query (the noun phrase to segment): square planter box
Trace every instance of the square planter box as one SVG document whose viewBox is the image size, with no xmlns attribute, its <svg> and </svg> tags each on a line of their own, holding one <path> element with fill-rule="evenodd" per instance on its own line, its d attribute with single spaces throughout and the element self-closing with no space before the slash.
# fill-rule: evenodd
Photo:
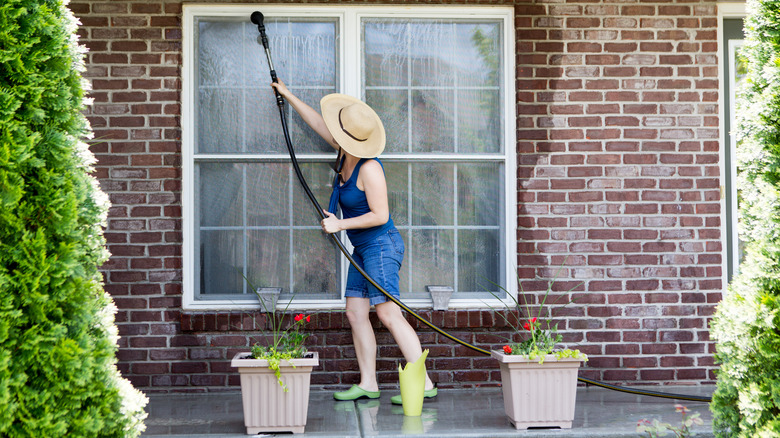
<svg viewBox="0 0 780 438">
<path fill-rule="evenodd" d="M 310 377 L 313 367 L 318 365 L 318 353 L 310 352 L 308 357 L 280 362 L 281 377 L 289 391 L 284 392 L 272 370 L 268 369 L 268 361 L 261 359 L 247 359 L 252 355 L 247 352 L 235 354 L 230 365 L 239 369 L 245 425 L 249 436 L 265 432 L 284 432 L 303 433 L 307 421 L 310 386 Z"/>
<path fill-rule="evenodd" d="M 550 427 L 571 428 L 575 410 L 576 392 L 578 371 L 583 359 L 577 358 L 564 358 L 559 360 L 553 355 L 547 355 L 541 365 L 537 360 L 531 360 L 519 355 L 506 355 L 498 351 L 491 351 L 491 356 L 499 360 L 505 411 L 511 423 L 518 429 L 526 429 L 530 427 Z"/>
</svg>

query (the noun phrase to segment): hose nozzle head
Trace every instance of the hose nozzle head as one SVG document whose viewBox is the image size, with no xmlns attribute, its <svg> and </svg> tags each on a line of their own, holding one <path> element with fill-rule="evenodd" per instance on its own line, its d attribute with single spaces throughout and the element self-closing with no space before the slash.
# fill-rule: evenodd
<svg viewBox="0 0 780 438">
<path fill-rule="evenodd" d="M 259 26 L 263 26 L 264 17 L 262 13 L 258 11 L 256 11 L 251 14 L 250 19 L 252 23 L 257 25 Z"/>
</svg>

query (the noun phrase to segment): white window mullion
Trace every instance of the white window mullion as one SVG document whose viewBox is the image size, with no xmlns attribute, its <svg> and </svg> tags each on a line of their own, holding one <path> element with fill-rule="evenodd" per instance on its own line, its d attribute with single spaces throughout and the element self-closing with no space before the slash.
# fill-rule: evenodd
<svg viewBox="0 0 780 438">
<path fill-rule="evenodd" d="M 294 283 L 293 279 L 294 275 L 294 209 L 294 190 L 293 186 L 296 177 L 294 173 L 292 165 L 288 166 L 288 197 L 289 201 L 288 205 L 289 229 L 288 235 L 289 261 L 289 275 L 288 290 L 291 294 L 293 291 Z"/>
<path fill-rule="evenodd" d="M 411 40 L 411 24 L 407 23 L 407 33 L 406 31 L 407 39 L 406 43 L 407 49 L 407 83 L 408 87 L 407 96 L 407 100 L 410 104 L 413 102 L 412 73 Z M 409 105 L 407 117 L 408 118 L 407 129 L 407 152 L 411 154 L 413 151 L 413 131 L 412 127 L 413 113 L 413 106 Z M 411 207 L 409 211 L 411 212 Z"/>
<path fill-rule="evenodd" d="M 458 154 L 460 149 L 459 134 L 459 117 L 458 80 L 459 75 L 455 74 L 453 78 L 454 83 L 453 92 L 453 125 L 454 153 Z M 457 34 L 456 24 L 454 22 L 451 26 L 453 35 Z M 452 46 L 451 59 L 455 59 L 456 54 L 455 51 L 455 45 Z M 456 273 L 457 271 L 457 263 L 456 265 Z M 454 290 L 458 290 L 456 287 Z"/>
<path fill-rule="evenodd" d="M 242 224 L 243 248 L 243 274 L 245 278 L 248 278 L 248 257 L 247 259 L 248 251 L 248 228 L 247 230 L 248 222 L 247 205 L 248 201 L 247 196 L 248 191 L 247 186 L 248 181 L 247 176 L 247 166 L 245 163 L 242 167 Z M 244 279 L 242 290 L 244 294 L 246 294 L 248 285 Z"/>
<path fill-rule="evenodd" d="M 407 260 L 407 270 L 410 290 L 412 283 L 412 277 L 413 271 L 412 266 L 414 266 L 414 254 L 412 242 L 413 225 L 412 220 L 413 216 L 412 211 L 413 199 L 412 168 L 412 164 L 408 162 L 407 169 L 407 182 L 408 186 L 407 203 L 407 223 L 409 226 L 407 237 L 407 247 L 405 252 Z"/>
<path fill-rule="evenodd" d="M 343 16 L 343 25 L 340 44 L 342 49 L 343 59 L 339 68 L 342 80 L 340 92 L 360 99 L 365 100 L 362 91 L 363 80 L 364 76 L 361 46 L 362 37 L 361 16 L 356 9 L 347 9 Z"/>
<path fill-rule="evenodd" d="M 458 203 L 458 165 L 456 162 L 453 166 L 453 230 L 453 266 L 454 264 L 453 287 L 453 291 L 459 291 L 459 252 L 459 247 L 458 236 L 459 232 Z"/>
</svg>

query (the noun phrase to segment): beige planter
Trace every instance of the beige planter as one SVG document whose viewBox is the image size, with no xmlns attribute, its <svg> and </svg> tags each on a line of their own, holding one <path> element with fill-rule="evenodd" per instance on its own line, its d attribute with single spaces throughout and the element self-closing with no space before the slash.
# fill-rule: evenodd
<svg viewBox="0 0 780 438">
<path fill-rule="evenodd" d="M 530 427 L 550 427 L 571 428 L 575 410 L 576 392 L 578 370 L 583 359 L 577 358 L 564 358 L 559 360 L 553 355 L 547 355 L 542 364 L 535 360 L 531 360 L 519 355 L 506 355 L 498 351 L 492 351 L 491 356 L 499 360 L 501 373 L 505 411 L 511 423 L 518 429 L 526 429 Z"/>
<path fill-rule="evenodd" d="M 318 365 L 318 353 L 310 352 L 311 357 L 282 361 L 280 365 L 282 379 L 289 391 L 285 393 L 278 383 L 273 371 L 268 368 L 268 361 L 261 359 L 247 359 L 251 353 L 237 353 L 230 364 L 237 368 L 240 375 L 241 389 L 245 424 L 248 436 L 266 432 L 284 432 L 303 433 L 307 420 L 311 372 L 313 367 Z"/>
</svg>

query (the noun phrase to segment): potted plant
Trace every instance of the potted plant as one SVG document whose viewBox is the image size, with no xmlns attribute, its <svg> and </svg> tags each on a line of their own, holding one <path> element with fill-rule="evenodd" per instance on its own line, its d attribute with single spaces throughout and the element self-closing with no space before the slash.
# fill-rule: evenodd
<svg viewBox="0 0 780 438">
<path fill-rule="evenodd" d="M 519 315 L 526 315 L 513 320 L 498 312 L 523 340 L 519 343 L 510 341 L 501 351 L 491 351 L 491 356 L 499 361 L 502 383 L 502 389 L 506 414 L 516 429 L 526 429 L 530 427 L 550 427 L 571 428 L 574 416 L 578 370 L 582 362 L 587 360 L 586 355 L 575 349 L 556 349 L 557 344 L 561 342 L 562 336 L 557 333 L 557 324 L 542 323 L 542 315 L 551 287 L 549 286 L 535 313 L 527 303 L 522 308 L 518 300 L 511 296 Z"/>
<path fill-rule="evenodd" d="M 250 352 L 237 353 L 232 360 L 231 365 L 239 370 L 245 425 L 249 435 L 265 432 L 282 432 L 303 433 L 307 420 L 311 373 L 313 368 L 318 365 L 318 353 L 308 352 L 303 344 L 309 335 L 301 332 L 305 323 L 310 322 L 312 315 L 296 314 L 292 320 L 284 317 L 289 303 L 280 316 L 274 308 L 267 308 L 261 299 L 271 327 L 271 335 L 265 337 L 269 345 L 254 344 Z"/>
</svg>

